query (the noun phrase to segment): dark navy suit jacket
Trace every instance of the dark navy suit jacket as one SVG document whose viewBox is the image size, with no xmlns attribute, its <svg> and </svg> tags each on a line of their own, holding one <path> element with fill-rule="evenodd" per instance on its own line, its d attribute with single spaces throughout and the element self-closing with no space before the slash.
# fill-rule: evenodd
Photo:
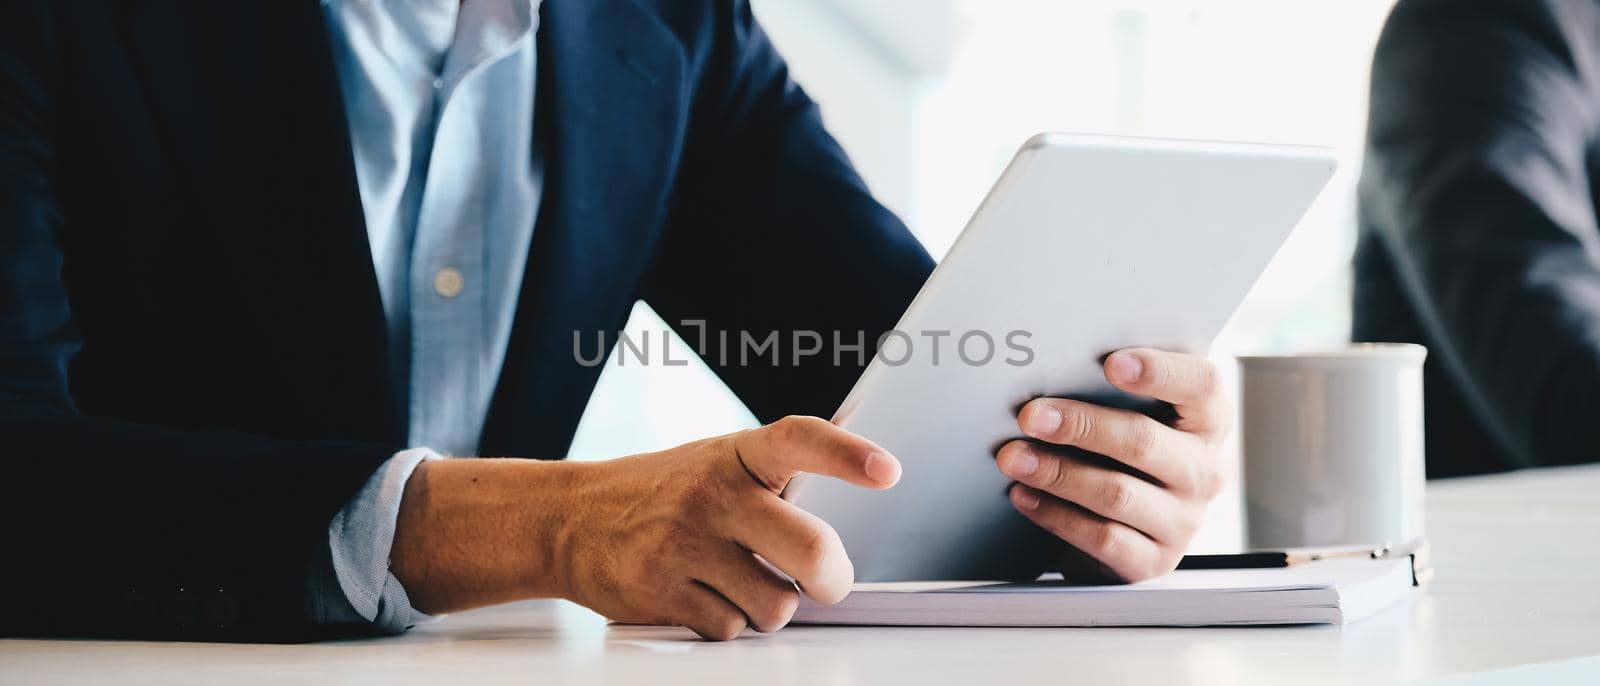
<svg viewBox="0 0 1600 686">
<path fill-rule="evenodd" d="M 0 447 L 7 451 L 0 504 L 5 564 L 0 626 L 7 634 L 89 634 L 290 640 L 316 635 L 305 614 L 307 566 L 327 548 L 326 524 L 382 461 L 406 445 L 390 383 L 382 310 L 366 237 L 334 66 L 317 0 L 186 2 L 179 0 L 12 0 L 0 7 Z M 572 334 L 617 331 L 637 300 L 645 300 L 669 321 L 706 320 L 709 363 L 720 359 L 717 331 L 866 331 L 869 338 L 892 326 L 932 268 L 932 260 L 896 218 L 874 201 L 741 0 L 544 0 L 541 13 L 536 137 L 549 174 L 506 361 L 482 439 L 483 454 L 561 458 L 601 369 L 577 361 Z M 718 373 L 759 417 L 831 413 L 861 370 L 823 353 L 800 365 L 717 367 Z"/>
<path fill-rule="evenodd" d="M 1600 0 L 1401 0 L 1391 15 L 1375 53 L 1366 161 L 1360 186 L 1362 231 L 1355 262 L 1355 340 L 1419 342 L 1431 347 L 1425 369 L 1428 476 L 1439 477 L 1600 460 L 1600 131 Z"/>
</svg>

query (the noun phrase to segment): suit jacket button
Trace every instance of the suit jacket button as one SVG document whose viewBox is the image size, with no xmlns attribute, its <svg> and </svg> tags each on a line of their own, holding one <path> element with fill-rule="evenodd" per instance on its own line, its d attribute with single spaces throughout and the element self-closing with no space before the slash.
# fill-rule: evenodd
<svg viewBox="0 0 1600 686">
<path fill-rule="evenodd" d="M 226 629 L 237 623 L 239 616 L 239 606 L 237 600 L 228 592 L 224 589 L 218 588 L 208 597 L 205 608 L 207 623 L 212 627 Z"/>
<path fill-rule="evenodd" d="M 155 622 L 156 618 L 155 608 L 150 598 L 145 594 L 135 589 L 129 589 L 124 595 L 124 615 L 127 626 L 139 628 L 148 627 Z"/>
<path fill-rule="evenodd" d="M 168 621 L 173 628 L 182 629 L 193 627 L 199 621 L 200 607 L 194 593 L 183 588 L 179 588 L 172 595 L 167 604 Z"/>
</svg>

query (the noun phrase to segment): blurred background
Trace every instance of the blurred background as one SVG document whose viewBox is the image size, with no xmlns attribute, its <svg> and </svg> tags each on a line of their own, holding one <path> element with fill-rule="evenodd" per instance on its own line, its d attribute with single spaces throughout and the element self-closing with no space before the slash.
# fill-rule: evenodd
<svg viewBox="0 0 1600 686">
<path fill-rule="evenodd" d="M 826 121 L 879 199 L 899 215 L 937 258 L 948 248 L 1018 146 L 1033 133 L 1049 131 L 1316 145 L 1336 149 L 1342 167 L 1210 351 L 1230 381 L 1239 352 L 1327 347 L 1348 339 L 1349 262 L 1355 234 L 1355 183 L 1359 170 L 1371 52 L 1391 0 L 752 0 L 757 16 L 790 64 L 794 77 L 821 106 Z M 572 458 L 600 459 L 666 447 L 755 425 L 754 419 L 705 366 L 620 366 L 610 359 L 578 432 Z M 1239 545 L 1238 484 L 1218 500 L 1195 549 L 1220 550 Z M 636 338 L 648 331 L 654 345 L 667 327 L 646 306 L 638 305 L 627 329 Z M 678 340 L 673 359 L 693 359 L 690 349 Z"/>
</svg>

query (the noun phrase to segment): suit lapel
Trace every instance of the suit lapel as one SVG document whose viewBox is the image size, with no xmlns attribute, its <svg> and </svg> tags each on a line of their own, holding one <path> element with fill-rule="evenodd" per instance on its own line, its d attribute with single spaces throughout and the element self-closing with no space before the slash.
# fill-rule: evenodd
<svg viewBox="0 0 1600 686">
<path fill-rule="evenodd" d="M 259 363 L 274 366 L 300 385 L 308 416 L 328 418 L 319 431 L 356 438 L 393 439 L 400 431 L 388 368 L 383 312 L 367 240 L 340 91 L 318 1 L 180 3 L 172 1 L 147 3 L 128 21 L 136 58 L 145 63 L 149 93 L 189 190 L 204 224 L 214 228 L 215 253 L 230 264 L 234 282 L 223 286 L 237 290 L 260 322 L 256 334 L 272 342 L 276 357 Z"/>
<path fill-rule="evenodd" d="M 246 306 L 261 314 L 259 335 L 275 341 L 276 359 L 263 360 L 299 382 L 311 416 L 329 417 L 329 435 L 391 439 L 402 436 L 389 375 L 382 307 L 367 240 L 339 88 L 318 1 L 257 3 L 145 2 L 130 22 L 136 58 L 144 62 L 152 99 L 200 211 L 215 228 L 219 258 L 230 261 Z M 630 0 L 545 0 L 541 7 L 536 133 L 546 184 L 510 344 L 485 433 L 484 452 L 556 457 L 564 453 L 598 371 L 580 366 L 571 350 L 573 332 L 613 331 L 624 322 L 664 212 L 687 120 L 685 60 L 681 44 L 659 20 Z M 360 426 L 348 426 L 352 406 L 385 408 Z"/>
<path fill-rule="evenodd" d="M 572 332 L 613 331 L 623 325 L 665 208 L 687 120 L 686 77 L 682 45 L 661 21 L 630 0 L 544 0 L 541 11 L 536 132 L 545 169 L 544 193 L 512 337 L 485 433 L 484 452 L 557 457 L 564 453 L 598 371 L 578 365 L 572 350 Z"/>
</svg>

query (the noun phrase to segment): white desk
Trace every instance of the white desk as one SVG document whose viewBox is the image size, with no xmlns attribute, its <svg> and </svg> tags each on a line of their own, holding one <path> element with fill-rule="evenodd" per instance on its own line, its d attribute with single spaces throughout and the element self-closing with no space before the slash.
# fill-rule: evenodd
<svg viewBox="0 0 1600 686">
<path fill-rule="evenodd" d="M 729 643 L 705 643 L 678 629 L 613 627 L 579 607 L 557 602 L 532 602 L 460 614 L 392 638 L 293 646 L 181 644 L 102 641 L 0 640 L 0 683 L 228 684 L 349 682 L 378 685 L 472 683 L 546 684 L 568 682 L 806 684 L 936 683 L 1269 683 L 1326 681 L 1392 683 L 1600 653 L 1600 467 L 1581 467 L 1460 480 L 1433 485 L 1428 492 L 1429 526 L 1438 573 L 1436 582 L 1413 602 L 1349 627 L 1169 629 L 981 629 L 792 627 L 772 636 L 751 635 Z"/>
</svg>

